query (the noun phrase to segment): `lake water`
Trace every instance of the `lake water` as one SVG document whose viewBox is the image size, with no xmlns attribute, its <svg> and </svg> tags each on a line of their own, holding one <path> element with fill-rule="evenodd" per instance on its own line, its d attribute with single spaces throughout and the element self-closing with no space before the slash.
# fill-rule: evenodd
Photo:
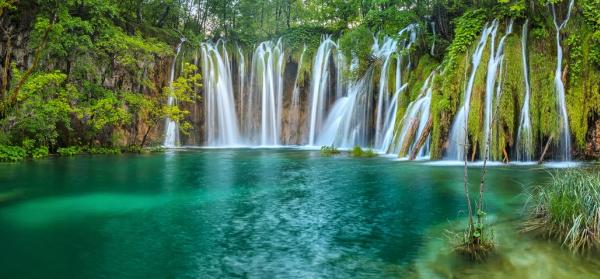
<svg viewBox="0 0 600 279">
<path fill-rule="evenodd" d="M 205 278 L 222 277 L 287 278 L 409 277 L 424 278 L 472 277 L 505 278 L 509 273 L 514 278 L 585 278 L 600 276 L 600 264 L 592 257 L 572 256 L 557 244 L 517 233 L 527 192 L 530 185 L 547 181 L 552 171 L 534 166 L 493 166 L 488 173 L 487 211 L 497 236 L 499 255 L 482 264 L 471 264 L 452 254 L 446 230 L 457 231 L 464 226 L 466 208 L 463 193 L 463 168 L 459 166 L 438 166 L 424 163 L 395 161 L 388 158 L 354 158 L 343 155 L 323 158 L 318 151 L 287 149 L 198 149 L 171 151 L 162 154 L 106 156 L 78 156 L 0 165 L 0 278 Z M 481 167 L 472 167 L 469 173 L 473 192 L 477 190 Z"/>
</svg>

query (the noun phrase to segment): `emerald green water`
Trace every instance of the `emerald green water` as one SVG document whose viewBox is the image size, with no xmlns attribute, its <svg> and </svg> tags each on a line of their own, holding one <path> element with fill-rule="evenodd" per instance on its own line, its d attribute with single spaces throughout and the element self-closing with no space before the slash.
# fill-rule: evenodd
<svg viewBox="0 0 600 279">
<path fill-rule="evenodd" d="M 494 167 L 489 170 L 487 204 L 490 220 L 498 223 L 500 250 L 509 255 L 475 268 L 456 260 L 446 260 L 453 255 L 445 249 L 443 231 L 460 226 L 465 214 L 462 186 L 463 168 L 393 161 L 387 158 L 358 159 L 345 156 L 323 157 L 314 151 L 241 149 L 237 150 L 190 150 L 151 155 L 85 156 L 0 165 L 0 278 L 201 278 L 224 277 L 294 278 L 351 277 L 446 277 L 458 274 L 499 276 L 520 265 L 534 270 L 559 259 L 569 274 L 592 274 L 600 265 L 571 255 L 553 244 L 516 236 L 512 232 L 521 212 L 524 200 L 523 189 L 532 184 L 550 178 L 546 170 L 529 167 Z M 470 170 L 473 187 L 478 183 L 480 168 Z M 541 254 L 530 261 L 517 249 L 528 249 L 529 256 Z M 528 245 L 511 244 L 515 238 Z"/>
</svg>

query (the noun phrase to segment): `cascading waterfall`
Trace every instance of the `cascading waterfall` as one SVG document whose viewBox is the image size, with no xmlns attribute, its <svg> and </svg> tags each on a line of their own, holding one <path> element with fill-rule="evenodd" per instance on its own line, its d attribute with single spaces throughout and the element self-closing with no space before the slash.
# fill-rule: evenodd
<svg viewBox="0 0 600 279">
<path fill-rule="evenodd" d="M 522 59 L 522 66 L 523 66 L 525 93 L 520 118 L 519 126 L 517 136 L 516 153 L 518 161 L 531 161 L 533 154 L 533 140 L 532 129 L 529 110 L 530 94 L 529 72 L 527 56 L 528 19 L 523 25 L 521 41 Z"/>
<path fill-rule="evenodd" d="M 165 137 L 164 141 L 163 146 L 169 148 L 175 147 L 179 145 L 179 127 L 177 122 L 167 118 L 165 124 Z M 169 87 L 171 87 L 175 77 L 175 71 L 177 58 L 179 55 L 182 46 L 185 41 L 185 38 L 182 38 L 180 42 L 176 48 L 176 54 L 174 58 L 171 66 L 170 73 Z M 167 102 L 168 106 L 176 105 L 177 101 L 173 95 L 169 95 Z"/>
<path fill-rule="evenodd" d="M 327 99 L 329 91 L 330 60 L 333 51 L 337 46 L 332 40 L 330 36 L 326 36 L 322 41 L 318 49 L 313 63 L 310 92 L 309 94 L 310 110 L 308 144 L 314 146 L 317 140 L 317 136 L 321 129 L 321 125 L 326 115 Z"/>
<path fill-rule="evenodd" d="M 299 85 L 299 78 L 302 70 L 304 58 L 307 49 L 306 45 L 305 45 L 301 54 L 298 66 L 298 70 L 296 76 L 294 84 L 294 88 L 292 92 L 292 97 L 290 103 L 290 108 L 288 114 L 288 120 L 289 130 L 291 131 L 292 135 L 296 135 L 297 140 L 292 140 L 292 142 L 299 143 L 299 136 L 298 136 L 301 132 L 301 123 L 300 119 L 301 115 L 300 90 Z"/>
<path fill-rule="evenodd" d="M 381 69 L 379 83 L 379 88 L 378 92 L 376 113 L 375 132 L 375 148 L 378 149 L 382 148 L 383 136 L 388 127 L 384 127 L 384 117 L 389 105 L 389 84 L 388 79 L 389 67 L 392 62 L 393 56 L 392 54 L 396 53 L 398 44 L 397 40 L 391 38 L 386 36 L 381 47 L 377 42 L 376 38 L 372 53 L 374 56 L 384 61 Z"/>
<path fill-rule="evenodd" d="M 464 93 L 464 98 L 462 107 L 459 110 L 453 122 L 449 138 L 449 144 L 446 156 L 447 159 L 456 160 L 463 160 L 464 154 L 464 146 L 467 135 L 467 126 L 471 97 L 475 80 L 475 76 L 480 63 L 485 48 L 487 43 L 487 39 L 495 25 L 486 24 L 483 29 L 482 34 L 475 51 L 473 54 L 471 63 L 472 67 L 466 90 Z"/>
<path fill-rule="evenodd" d="M 393 134 L 396 122 L 396 114 L 398 107 L 398 95 L 402 92 L 401 88 L 403 87 L 401 78 L 402 68 L 402 51 L 410 48 L 416 39 L 417 25 L 411 24 L 399 32 L 400 37 L 406 34 L 409 36 L 399 45 L 397 40 L 387 37 L 384 38 L 383 43 L 380 47 L 376 39 L 372 50 L 373 56 L 383 59 L 384 63 L 381 69 L 377 102 L 375 129 L 375 138 L 374 147 L 381 152 L 388 152 L 391 140 L 387 135 Z M 392 99 L 390 102 L 389 75 L 390 64 L 394 58 L 394 53 L 396 61 L 395 86 L 393 93 Z"/>
<path fill-rule="evenodd" d="M 235 146 L 241 144 L 235 107 L 229 57 L 225 48 L 224 43 L 221 41 L 216 44 L 206 43 L 201 44 L 202 61 L 202 65 L 204 80 L 205 124 L 206 146 Z M 221 51 L 218 50 L 221 45 Z"/>
<path fill-rule="evenodd" d="M 494 112 L 493 105 L 495 92 L 500 90 L 501 83 L 497 81 L 499 73 L 499 70 L 502 66 L 504 55 L 504 45 L 507 37 L 511 34 L 514 20 L 510 19 L 507 29 L 504 35 L 501 39 L 496 50 L 495 41 L 499 24 L 497 20 L 492 24 L 493 28 L 491 34 L 490 53 L 490 57 L 488 61 L 486 80 L 485 112 L 484 119 L 484 127 L 483 150 L 487 149 L 488 140 L 492 133 L 491 124 Z M 497 101 L 501 101 L 498 98 Z"/>
<path fill-rule="evenodd" d="M 433 88 L 433 80 L 435 77 L 435 71 L 433 71 L 425 81 L 416 100 L 410 103 L 402 120 L 398 136 L 398 140 L 392 145 L 392 153 L 405 157 L 407 157 L 416 147 L 417 142 L 424 131 L 430 118 L 430 111 Z M 427 140 L 417 153 L 417 158 L 424 158 L 428 155 L 429 147 L 429 140 Z M 404 146 L 409 148 L 405 150 L 406 154 L 400 154 L 403 150 Z"/>
<path fill-rule="evenodd" d="M 562 79 L 562 66 L 563 50 L 561 44 L 560 32 L 567 24 L 570 18 L 573 5 L 575 0 L 571 0 L 569 3 L 567 15 L 564 21 L 559 25 L 557 21 L 554 4 L 551 4 L 551 6 L 553 21 L 556 31 L 557 61 L 557 65 L 555 73 L 554 82 L 555 90 L 560 118 L 560 133 L 559 142 L 561 151 L 560 152 L 563 160 L 569 161 L 571 157 L 570 152 L 571 148 L 570 137 L 570 133 L 567 110 L 566 106 L 565 91 L 564 85 Z"/>
<path fill-rule="evenodd" d="M 252 79 L 252 99 L 260 98 L 260 106 L 259 110 L 250 111 L 249 115 L 260 114 L 260 120 L 259 135 L 250 134 L 251 139 L 258 139 L 258 144 L 265 146 L 275 146 L 280 144 L 283 109 L 283 81 L 284 59 L 284 52 L 281 40 L 280 38 L 276 43 L 272 41 L 263 42 L 257 47 L 252 60 L 253 81 Z"/>
<path fill-rule="evenodd" d="M 372 97 L 372 80 L 373 72 L 370 68 L 365 75 L 357 81 L 351 82 L 348 89 L 348 95 L 337 100 L 333 106 L 323 126 L 323 130 L 319 135 L 317 141 L 318 145 L 332 145 L 344 148 L 350 148 L 356 145 L 363 146 L 367 145 L 369 138 L 369 124 L 372 118 L 370 118 L 372 111 L 370 101 Z"/>
</svg>

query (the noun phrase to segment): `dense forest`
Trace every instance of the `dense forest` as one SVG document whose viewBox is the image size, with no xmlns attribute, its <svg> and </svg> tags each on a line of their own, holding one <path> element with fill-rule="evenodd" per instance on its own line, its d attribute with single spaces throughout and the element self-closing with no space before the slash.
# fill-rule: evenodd
<svg viewBox="0 0 600 279">
<path fill-rule="evenodd" d="M 198 62 L 198 50 L 204 42 L 220 43 L 232 53 L 230 71 L 240 71 L 240 60 L 247 59 L 261 42 L 279 40 L 283 47 L 285 70 L 283 92 L 291 96 L 295 84 L 301 83 L 301 96 L 308 95 L 316 61 L 302 57 L 314 57 L 326 35 L 332 37 L 340 54 L 353 61 L 339 72 L 345 80 L 353 81 L 370 74 L 373 81 L 370 91 L 377 91 L 384 75 L 400 75 L 399 70 L 381 70 L 383 61 L 373 53 L 373 45 L 387 37 L 405 41 L 408 32 L 400 32 L 410 26 L 416 26 L 414 42 L 391 58 L 399 64 L 408 69 L 399 80 L 407 84 L 406 93 L 398 97 L 397 122 L 391 126 L 402 126 L 402 117 L 433 71 L 429 134 L 431 158 L 441 158 L 451 149 L 449 141 L 453 120 L 459 112 L 466 90 L 471 94 L 467 134 L 472 147 L 468 152 L 470 158 L 482 157 L 490 119 L 485 119 L 486 73 L 490 67 L 474 67 L 472 57 L 478 50 L 478 42 L 488 26 L 495 26 L 493 32 L 506 33 L 500 79 L 503 85 L 496 106 L 501 109 L 491 117 L 493 126 L 490 154 L 496 160 L 515 160 L 525 89 L 530 87 L 531 143 L 524 148 L 534 149 L 529 157 L 544 155 L 550 143 L 559 145 L 563 127 L 555 77 L 557 65 L 565 95 L 568 120 L 567 158 L 598 158 L 600 150 L 600 0 L 583 0 L 574 2 L 540 0 L 460 1 L 336 0 L 332 1 L 262 0 L 223 1 L 219 0 L 65 0 L 0 0 L 0 145 L 5 157 L 45 157 L 48 153 L 95 152 L 115 152 L 159 145 L 163 142 L 166 118 L 175 121 L 182 134 L 182 143 L 202 145 L 204 114 L 207 85 L 202 79 L 207 75 Z M 482 64 L 494 62 L 494 42 L 481 49 Z M 287 143 L 302 144 L 302 140 L 292 141 L 294 131 L 280 129 Z M 394 153 L 408 153 L 408 147 L 399 146 Z M 371 103 L 376 104 L 381 99 L 373 94 Z M 557 62 L 558 47 L 565 53 Z M 373 147 L 373 139 L 360 144 Z M 413 142 L 421 136 L 413 131 Z M 528 55 L 520 55 L 525 45 Z M 244 90 L 234 85 L 235 92 Z M 376 125 L 374 116 L 369 125 Z M 176 98 L 177 102 L 171 102 L 169 96 Z M 290 106 L 285 100 L 284 111 Z"/>
</svg>

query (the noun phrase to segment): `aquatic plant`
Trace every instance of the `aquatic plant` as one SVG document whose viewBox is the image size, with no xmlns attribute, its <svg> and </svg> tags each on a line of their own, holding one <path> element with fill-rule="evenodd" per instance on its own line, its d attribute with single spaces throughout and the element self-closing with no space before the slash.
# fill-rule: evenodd
<svg viewBox="0 0 600 279">
<path fill-rule="evenodd" d="M 562 244 L 574 253 L 579 253 L 600 248 L 600 174 L 596 168 L 588 170 L 573 170 L 555 173 L 550 183 L 533 186 L 526 206 L 527 214 L 527 219 L 524 224 L 522 231 L 536 233 L 547 238 L 561 240 Z"/>
<path fill-rule="evenodd" d="M 339 154 L 340 152 L 336 147 L 332 145 L 333 146 L 322 146 L 320 150 L 321 155 L 328 156 Z"/>
<path fill-rule="evenodd" d="M 358 145 L 354 146 L 350 153 L 351 156 L 356 157 L 374 157 L 378 155 L 371 149 L 368 149 L 364 150 L 359 146 Z"/>
</svg>

